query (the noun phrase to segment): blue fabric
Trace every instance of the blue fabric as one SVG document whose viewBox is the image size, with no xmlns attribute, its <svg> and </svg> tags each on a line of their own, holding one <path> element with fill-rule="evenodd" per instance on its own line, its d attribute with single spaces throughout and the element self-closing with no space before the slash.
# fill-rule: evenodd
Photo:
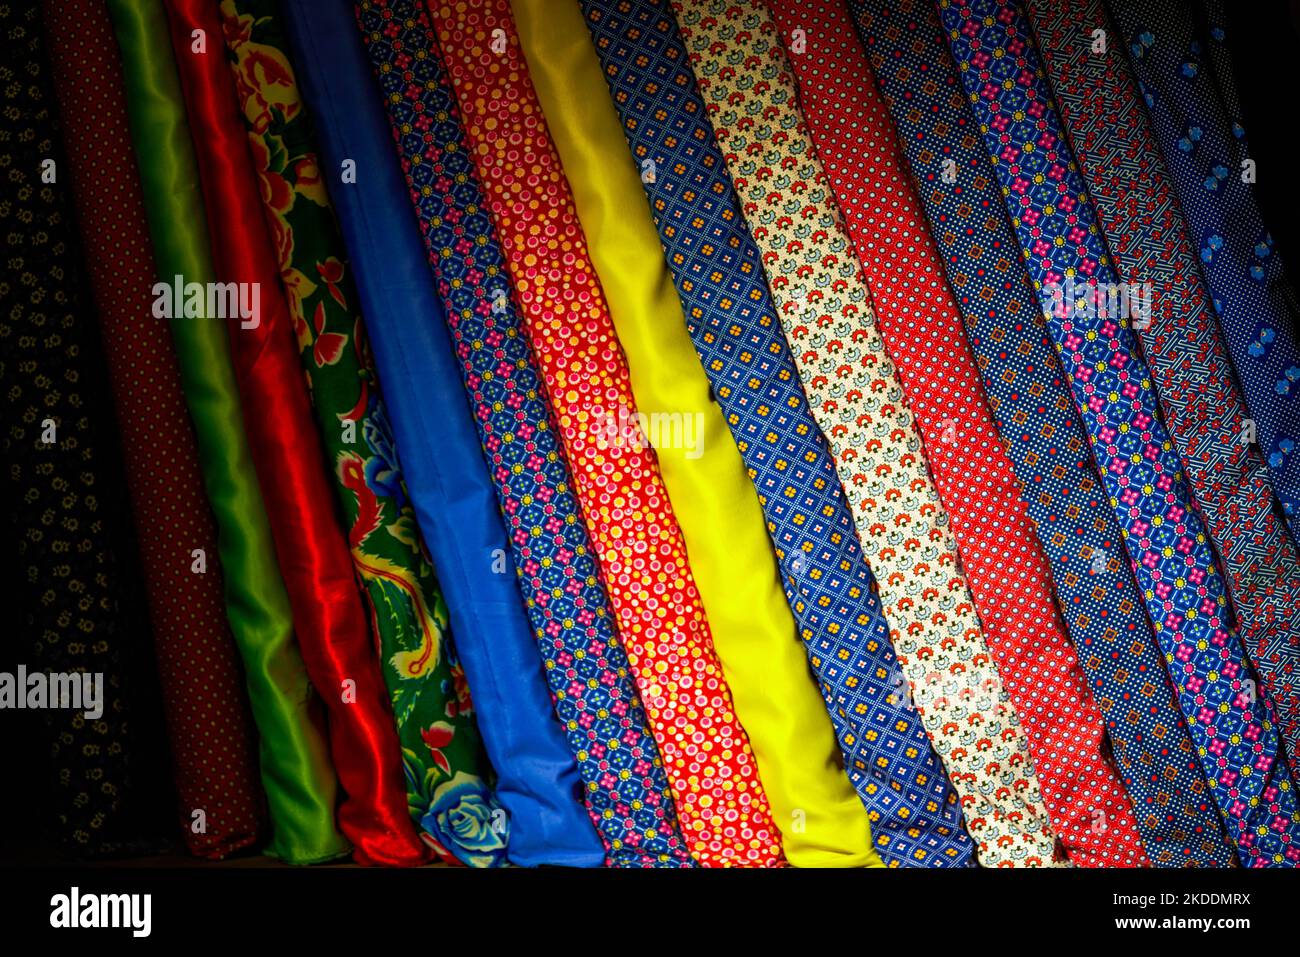
<svg viewBox="0 0 1300 957">
<path fill-rule="evenodd" d="M 1300 307 L 1250 186 L 1242 181 L 1242 163 L 1250 156 L 1224 40 L 1221 3 L 1201 0 L 1202 15 L 1195 15 L 1186 0 L 1134 0 L 1115 5 L 1114 15 L 1123 33 L 1157 141 L 1172 177 L 1211 297 L 1270 473 L 1272 487 L 1285 512 L 1292 537 L 1300 542 L 1300 351 L 1292 330 L 1300 323 Z M 1292 176 L 1290 168 L 1259 171 L 1263 176 Z"/>
<path fill-rule="evenodd" d="M 1300 859 L 1300 814 L 1270 704 L 1245 653 L 1228 604 L 1224 583 L 1172 443 L 1159 415 L 1150 376 L 1127 318 L 1089 309 L 1082 291 L 1054 307 L 1044 299 L 1047 326 L 1058 349 L 1138 579 L 1183 712 L 1199 752 L 1212 794 L 1247 867 L 1294 867 Z M 939 15 L 1003 195 L 1029 274 L 1041 296 L 1070 279 L 1090 280 L 1107 290 L 1118 286 L 1083 180 L 1070 148 L 1024 14 L 1015 0 L 939 0 Z"/>
<path fill-rule="evenodd" d="M 655 177 L 642 176 L 670 269 L 685 308 L 688 330 L 758 493 L 781 568 L 784 586 L 843 752 L 848 773 L 868 809 L 875 847 L 889 866 L 961 867 L 973 864 L 973 844 L 963 828 L 955 794 L 911 703 L 895 692 L 901 677 L 885 620 L 827 444 L 812 415 L 770 297 L 759 255 L 746 227 L 667 0 L 583 0 L 583 11 L 637 165 L 654 163 Z"/>
<path fill-rule="evenodd" d="M 986 174 L 988 157 L 932 7 L 913 14 L 898 14 L 891 0 L 849 0 L 863 44 L 873 61 L 889 64 L 875 75 L 896 126 L 899 142 L 922 186 L 917 192 L 941 256 L 1005 446 L 1021 486 L 1021 498 L 1038 530 L 1070 633 L 1095 698 L 1104 713 L 1114 755 L 1135 808 L 1145 850 L 1158 867 L 1227 866 L 1233 856 L 1188 731 L 1167 681 L 1151 682 L 1150 675 L 1162 676 L 1164 664 L 1121 543 L 1121 534 L 1088 448 L 1088 440 L 1041 316 L 1002 203 L 997 181 Z M 941 184 L 942 167 L 935 157 L 953 160 L 956 182 Z"/>
<path fill-rule="evenodd" d="M 295 71 L 319 140 L 324 171 L 345 238 L 411 499 L 446 597 L 486 749 L 497 773 L 497 795 L 510 816 L 509 858 L 516 865 L 602 866 L 606 855 L 583 803 L 577 768 L 551 704 L 538 651 L 521 602 L 507 538 L 460 377 L 439 298 L 401 174 L 379 92 L 356 28 L 351 0 L 286 0 L 283 9 L 295 55 Z M 344 159 L 356 162 L 356 184 L 342 184 L 339 178 Z"/>
<path fill-rule="evenodd" d="M 432 27 L 420 0 L 365 0 L 352 4 L 369 59 L 379 83 L 394 140 L 459 361 L 459 368 L 515 556 L 518 578 L 552 694 L 612 866 L 695 866 L 680 834 L 672 793 L 619 637 L 538 371 L 512 297 L 510 277 L 470 156 L 449 80 L 441 64 Z"/>
</svg>

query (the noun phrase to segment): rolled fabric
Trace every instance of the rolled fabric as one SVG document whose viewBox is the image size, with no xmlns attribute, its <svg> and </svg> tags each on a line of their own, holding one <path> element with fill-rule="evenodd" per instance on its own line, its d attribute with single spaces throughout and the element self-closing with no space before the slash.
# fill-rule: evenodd
<svg viewBox="0 0 1300 957">
<path fill-rule="evenodd" d="M 1151 377 L 1127 316 L 1077 307 L 1072 299 L 1119 288 L 1090 196 L 1069 143 L 1022 6 L 1017 0 L 939 0 L 939 17 L 1015 233 L 1084 424 L 1172 680 L 1215 800 L 1243 864 L 1252 867 L 1295 867 L 1300 861 L 1300 806 L 1285 760 L 1272 704 L 1247 657 L 1226 594 L 1225 581 L 1199 515 L 1178 456 L 1157 407 Z M 1062 279 L 1084 277 L 1093 289 L 1063 296 Z"/>
<path fill-rule="evenodd" d="M 691 867 L 695 864 L 684 845 L 671 792 L 620 642 L 573 489 L 572 480 L 510 290 L 504 254 L 486 211 L 484 197 L 469 157 L 463 128 L 426 12 L 416 0 L 362 0 L 353 4 L 358 29 L 380 87 L 393 136 L 461 367 L 461 373 L 515 555 L 518 577 L 555 702 L 584 781 L 589 806 L 615 866 Z"/>
<path fill-rule="evenodd" d="M 1128 62 L 1145 105 L 1151 136 L 1163 155 L 1172 195 L 1181 207 L 1190 241 L 1252 424 L 1248 439 L 1262 451 L 1275 501 L 1280 505 L 1292 538 L 1300 547 L 1300 339 L 1291 331 L 1300 327 L 1300 299 L 1271 235 L 1255 188 L 1256 166 L 1242 116 L 1225 32 L 1226 20 L 1223 0 L 1131 0 L 1111 4 L 1112 18 L 1127 42 Z M 1288 715 L 1289 747 L 1300 746 L 1296 717 Z M 1263 169 L 1263 178 L 1290 174 Z M 1288 655 L 1294 668 L 1294 648 Z"/>
<path fill-rule="evenodd" d="M 891 150 L 879 149 L 868 131 L 889 128 L 882 108 L 865 115 L 825 108 L 803 55 L 785 56 L 780 43 L 802 16 L 819 17 L 817 0 L 803 6 L 773 0 L 770 16 L 758 1 L 748 8 L 750 43 L 772 85 L 774 104 L 765 122 L 789 135 L 781 145 L 768 144 L 764 126 L 751 131 L 718 106 L 736 89 L 737 109 L 755 103 L 736 81 L 716 74 L 704 85 L 729 167 L 749 181 L 742 194 L 747 223 L 774 221 L 772 230 L 750 229 L 765 259 L 788 336 L 802 355 L 804 383 L 845 466 L 840 477 L 867 492 L 857 514 L 891 525 L 898 505 L 881 507 L 871 502 L 893 484 L 898 502 L 941 504 L 941 511 L 908 508 L 908 537 L 956 548 L 995 670 L 970 662 L 937 674 L 926 692 L 965 697 L 957 688 L 974 690 L 976 701 L 997 689 L 1002 707 L 1016 709 L 1051 831 L 1072 864 L 1086 866 L 1146 866 L 1131 804 L 1106 750 L 1102 717 L 1091 697 L 1055 599 L 1045 557 L 1022 503 L 954 304 L 941 281 L 942 267 Z M 718 0 L 672 0 L 681 17 L 695 21 L 687 32 L 693 58 L 707 68 L 718 64 L 707 13 Z M 867 163 L 836 164 L 822 131 L 843 116 L 852 117 Z M 893 540 L 878 540 L 871 559 L 881 582 L 918 574 L 894 554 Z M 907 455 L 894 457 L 879 437 L 886 431 L 908 438 L 921 471 L 933 480 L 920 487 Z M 901 607 L 913 589 L 898 593 L 882 583 L 882 594 L 900 595 L 891 621 L 901 634 L 907 631 Z M 890 195 L 897 232 L 883 228 L 878 192 Z M 893 244 L 869 247 L 856 225 L 873 220 L 872 235 L 888 235 Z M 800 223 L 816 228 L 828 241 L 802 247 Z M 804 206 L 797 221 L 782 219 L 780 210 L 795 204 Z M 843 345 L 857 344 L 856 361 L 838 354 Z M 861 85 L 867 102 L 874 100 L 869 76 Z M 774 174 L 790 165 L 788 186 Z M 724 44 L 723 53 L 734 51 L 740 35 Z"/>
<path fill-rule="evenodd" d="M 679 523 L 738 716 L 749 736 L 789 863 L 801 867 L 883 866 L 872 845 L 868 817 L 840 766 L 834 733 L 813 680 L 779 578 L 757 499 L 685 329 L 680 299 L 674 289 L 644 197 L 578 6 L 537 0 L 512 0 L 511 6 L 530 76 L 573 193 L 575 205 L 630 373 L 633 393 L 638 405 L 703 422 L 698 448 L 666 447 L 656 449 L 661 472 Z"/>
<path fill-rule="evenodd" d="M 1009 219 L 1003 216 L 997 182 L 981 173 L 989 161 L 981 140 L 969 134 L 973 121 L 933 8 L 897 8 L 886 0 L 850 1 L 855 17 L 841 4 L 808 5 L 796 13 L 824 55 L 816 71 L 795 60 L 798 72 L 810 74 L 800 100 L 810 113 L 819 94 L 845 103 L 843 130 L 855 145 L 837 153 L 848 168 L 859 164 L 855 116 L 866 112 L 852 103 L 854 89 L 873 78 L 896 127 L 948 284 L 951 288 L 1005 448 L 1022 486 L 1021 497 L 1047 553 L 1055 591 L 1092 695 L 1105 716 L 1108 743 L 1135 809 L 1144 852 L 1156 867 L 1225 866 L 1234 858 L 1185 722 L 1167 681 L 1149 679 L 1164 674 L 1164 664 L 1128 561 L 1120 551 L 1121 531 L 1105 500 L 1085 431 L 1068 391 L 1059 359 L 1046 334 L 1026 269 L 1006 254 L 1017 247 Z M 942 165 L 959 172 L 959 191 L 942 181 Z M 917 87 L 910 80 L 922 72 L 934 81 Z M 817 121 L 820 136 L 833 135 L 827 120 Z M 836 161 L 829 150 L 822 150 L 828 164 Z"/>
<path fill-rule="evenodd" d="M 267 796 L 273 831 L 266 853 L 292 863 L 305 864 L 337 858 L 350 850 L 333 823 L 338 783 L 329 760 L 319 701 L 314 695 L 295 641 L 291 614 L 243 426 L 240 398 L 230 360 L 228 336 L 220 324 L 209 320 L 203 307 L 197 317 L 173 313 L 170 323 L 184 395 L 195 430 L 204 481 L 217 524 L 229 623 L 243 659 L 251 706 L 260 737 L 262 780 Z M 210 282 L 213 276 L 194 155 L 162 6 L 110 0 L 107 5 L 122 57 L 128 114 L 158 275 L 167 283 L 179 275 L 193 282 Z"/>
<path fill-rule="evenodd" d="M 275 243 L 279 270 L 297 337 L 300 361 L 308 382 L 317 428 L 330 465 L 334 495 L 347 524 L 353 566 L 363 588 L 400 744 L 409 813 L 441 860 L 475 866 L 504 865 L 509 827 L 490 788 L 467 685 L 453 646 L 447 610 L 407 497 L 383 397 L 377 382 L 351 270 L 332 211 L 275 5 L 267 0 L 221 0 L 223 32 L 262 196 L 262 211 Z"/>
<path fill-rule="evenodd" d="M 978 787 L 970 778 L 943 770 L 928 732 L 933 724 L 909 698 L 909 679 L 894 649 L 878 586 L 865 558 L 829 446 L 812 413 L 766 283 L 761 256 L 749 234 L 676 23 L 664 0 L 581 0 L 584 17 L 645 192 L 682 305 L 687 328 L 759 498 L 787 596 L 844 756 L 846 770 L 869 811 L 876 850 L 890 867 L 974 867 L 974 849 L 994 849 L 989 840 L 1003 830 L 980 821 L 973 837 L 963 826 L 955 786 Z"/>
<path fill-rule="evenodd" d="M 0 697 L 4 708 L 32 707 L 33 750 L 48 758 L 29 773 L 33 789 L 43 792 L 37 824 L 75 857 L 104 857 L 158 850 L 164 842 L 147 840 L 150 796 L 137 770 L 151 743 L 141 740 L 150 723 L 137 693 L 148 684 L 132 673 L 134 643 L 148 643 L 147 627 L 132 588 L 130 531 L 117 523 L 117 491 L 123 484 L 113 447 L 109 391 L 98 369 L 101 358 L 92 324 L 68 199 L 68 181 L 39 10 L 34 4 L 0 5 L 0 83 L 5 89 L 4 130 L 0 142 L 0 229 L 5 237 L 5 263 L 0 278 L 0 439 L 5 475 L 0 488 L 6 546 L 6 618 Z M 245 765 L 236 789 L 246 803 L 231 802 L 211 845 L 227 847 L 252 839 L 257 820 L 254 782 Z M 5 711 L 6 735 L 14 734 L 14 723 L 28 716 Z"/>
<path fill-rule="evenodd" d="M 302 90 L 321 147 L 323 179 L 339 186 L 331 192 L 348 250 L 411 501 L 445 594 L 485 745 L 496 771 L 496 794 L 510 817 L 509 859 L 516 865 L 601 866 L 605 852 L 582 804 L 580 778 L 551 705 L 540 658 L 526 618 L 495 494 L 483 459 L 437 293 L 391 141 L 387 119 L 355 24 L 350 0 L 287 0 L 281 5 Z"/>
<path fill-rule="evenodd" d="M 204 493 L 197 444 L 183 399 L 176 351 L 162 319 L 150 319 L 156 275 L 136 163 L 131 150 L 121 62 L 106 9 L 91 0 L 42 4 L 48 46 L 63 122 L 77 133 L 65 145 L 83 245 L 96 253 L 85 260 L 109 371 L 133 515 L 140 545 L 141 574 L 147 595 L 185 841 L 192 854 L 216 858 L 255 843 L 265 814 L 257 770 L 253 731 L 237 651 L 226 617 L 215 524 Z M 194 573 L 195 548 L 206 558 L 206 573 Z M 195 830 L 194 811 L 203 810 L 206 827 Z"/>
<path fill-rule="evenodd" d="M 1175 185 L 1163 162 L 1144 107 L 1141 90 L 1118 43 L 1101 57 L 1074 39 L 1095 29 L 1113 30 L 1100 0 L 1086 0 L 1066 6 L 1034 0 L 1025 3 L 1059 110 L 1118 274 L 1134 290 L 1149 284 L 1148 321 L 1133 324 L 1154 377 L 1156 397 L 1211 541 L 1216 545 L 1243 639 L 1273 703 L 1294 780 L 1300 769 L 1300 548 L 1287 532 L 1259 447 L 1244 440 L 1254 426 L 1232 372 L 1228 347 L 1218 328 L 1214 299 L 1200 279 L 1194 245 L 1177 198 Z"/>
<path fill-rule="evenodd" d="M 986 572 L 985 562 L 1011 561 L 991 528 L 974 528 L 965 479 L 980 457 L 979 445 L 998 447 L 983 431 L 984 404 L 955 373 L 943 386 L 946 406 L 926 401 L 930 390 L 902 362 L 889 330 L 899 316 L 899 300 L 868 259 L 858 263 L 837 202 L 848 199 L 823 170 L 798 103 L 798 91 L 773 21 L 760 0 L 728 5 L 725 0 L 659 0 L 659 10 L 671 7 L 744 222 L 757 252 L 812 415 L 827 441 L 890 627 L 891 640 L 930 738 L 961 799 L 962 810 L 984 866 L 1042 866 L 1061 856 L 1055 828 L 1065 822 L 1089 835 L 1091 806 L 1046 800 L 1039 776 L 1048 769 L 1049 790 L 1058 791 L 1056 767 L 1036 759 L 1033 740 L 1022 719 L 1026 702 L 1009 676 L 1007 651 L 1021 640 L 1045 636 L 1056 607 L 1045 587 L 1035 595 L 1045 606 L 1032 612 L 996 610 L 967 572 Z M 996 459 L 980 483 L 988 499 L 1005 498 L 1015 481 Z M 1089 723 L 1083 747 L 1095 748 L 1101 734 L 1100 719 Z M 1126 796 L 1110 792 L 1105 811 L 1122 808 L 1131 822 Z M 1017 621 L 1021 638 L 990 626 L 1003 620 Z M 1035 548 L 1032 532 L 1025 528 L 1006 537 L 1028 536 L 1022 547 Z M 941 364 L 926 351 L 923 370 Z M 1026 555 L 1024 562 L 1037 573 L 1043 564 Z M 928 345 L 929 336 L 918 329 L 914 337 Z"/>
<path fill-rule="evenodd" d="M 574 487 L 653 734 L 662 756 L 691 856 L 705 866 L 781 866 L 780 841 L 744 729 L 739 725 L 675 517 L 633 396 L 627 370 L 561 168 L 524 65 L 507 0 L 487 0 L 472 11 L 462 3 L 428 3 L 439 50 L 465 119 L 466 136 L 515 282 L 523 328 L 544 381 L 573 477 Z M 678 420 L 665 426 L 660 442 L 696 445 L 695 423 Z M 644 419 L 655 435 L 663 414 L 657 409 Z M 488 47 L 494 36 L 505 46 Z"/>
<path fill-rule="evenodd" d="M 298 359 L 289 307 L 280 284 L 276 255 L 260 209 L 258 183 L 232 78 L 221 42 L 222 28 L 217 8 L 204 0 L 177 0 L 164 4 L 196 151 L 216 276 L 222 282 L 239 284 L 240 315 L 225 317 L 254 465 L 269 511 L 272 535 L 287 589 L 302 654 L 312 682 L 325 701 L 331 751 L 344 793 L 338 820 L 359 864 L 417 866 L 431 857 L 408 813 L 396 731 L 349 554 L 346 534 L 338 521 Z"/>
</svg>

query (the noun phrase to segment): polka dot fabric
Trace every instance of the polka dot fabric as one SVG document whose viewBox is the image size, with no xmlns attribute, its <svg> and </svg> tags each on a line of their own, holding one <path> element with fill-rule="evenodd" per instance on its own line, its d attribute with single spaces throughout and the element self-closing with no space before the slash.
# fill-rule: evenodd
<svg viewBox="0 0 1300 957">
<path fill-rule="evenodd" d="M 573 474 L 574 486 L 672 791 L 687 847 L 706 866 L 775 866 L 782 862 L 780 843 L 745 732 L 737 719 L 688 562 L 685 546 L 651 448 L 640 429 L 623 428 L 636 414 L 629 376 L 564 176 L 527 74 L 507 0 L 429 4 L 442 55 L 465 118 L 467 136 L 518 294 L 525 332 L 531 342 Z M 497 30 L 506 42 L 499 54 L 488 47 Z"/>
<path fill-rule="evenodd" d="M 748 231 L 673 14 L 666 0 L 583 0 L 583 17 L 637 169 L 652 164 L 656 175 L 640 178 L 686 321 L 686 329 L 759 498 L 788 600 L 844 757 L 844 768 L 866 806 L 874 847 L 888 867 L 973 867 L 975 843 L 962 826 L 957 794 L 939 762 L 900 672 L 874 579 L 864 557 L 827 442 L 812 415 L 764 276 L 760 253 Z"/>
<path fill-rule="evenodd" d="M 1058 602 L 1098 707 L 1106 719 L 1110 748 L 1137 816 L 1144 851 L 1156 867 L 1224 866 L 1233 859 L 1189 734 L 1162 674 L 1165 667 L 1120 543 L 1120 530 L 1110 511 L 1057 355 L 1047 336 L 1027 273 L 1013 251 L 1018 247 L 979 137 L 930 0 L 874 0 L 851 8 L 877 84 L 893 119 L 937 248 L 1009 458 L 1022 487 L 1021 496 L 1048 559 Z"/>
<path fill-rule="evenodd" d="M 987 866 L 1045 866 L 1054 859 L 1054 840 L 1017 716 L 998 680 L 957 556 L 942 504 L 927 471 L 920 438 L 874 320 L 865 285 L 796 103 L 796 87 L 771 18 L 760 3 L 726 3 L 721 0 L 672 0 L 679 28 L 769 284 L 816 422 L 828 438 L 866 559 L 874 576 L 903 674 L 929 736 L 954 784 L 981 863 Z M 996 747 L 1004 759 L 988 762 L 986 752 Z"/>
<path fill-rule="evenodd" d="M 185 838 L 191 853 L 216 859 L 256 842 L 262 814 L 254 745 L 237 652 L 226 620 L 214 525 L 202 483 L 197 448 L 182 395 L 179 370 L 165 321 L 150 319 L 155 268 L 129 134 L 121 66 L 107 11 L 89 0 L 44 5 L 50 54 L 64 123 L 77 133 L 67 143 L 71 187 L 85 249 L 93 251 L 86 260 L 111 378 L 151 618 Z M 208 565 L 204 575 L 192 572 L 192 549 L 203 549 Z M 190 826 L 192 810 L 204 810 L 207 830 L 196 834 Z"/>
<path fill-rule="evenodd" d="M 63 189 L 44 181 L 44 163 L 63 164 L 37 12 L 32 6 L 0 5 L 0 87 L 4 92 L 0 130 L 0 232 L 6 243 L 0 276 L 0 377 L 5 402 L 0 407 L 0 449 L 4 466 L 0 485 L 6 573 L 6 626 L 2 635 L 6 711 L 29 693 L 24 679 L 13 674 L 18 667 L 37 674 L 102 675 L 102 710 L 97 719 L 59 703 L 59 688 L 51 682 L 42 710 L 30 715 L 33 752 L 47 759 L 30 769 L 41 797 L 33 815 L 72 856 L 109 856 L 137 851 L 131 818 L 139 757 L 138 710 L 130 692 L 130 649 L 141 628 L 124 588 L 122 542 L 113 526 L 111 491 L 117 478 L 111 455 L 105 455 L 105 391 L 93 375 L 96 358 L 90 324 L 81 317 L 84 289 Z M 3 714 L 6 743 L 29 730 L 19 715 Z"/>
<path fill-rule="evenodd" d="M 1275 501 L 1280 505 L 1292 538 L 1300 545 L 1300 344 L 1292 330 L 1300 326 L 1300 299 L 1294 271 L 1296 250 L 1290 250 L 1292 271 L 1289 276 L 1269 229 L 1254 177 L 1245 175 L 1246 164 L 1255 165 L 1241 111 L 1225 29 L 1225 6 L 1222 0 L 1131 0 L 1111 10 L 1125 43 L 1128 61 L 1145 105 L 1149 129 L 1168 168 L 1170 185 L 1184 217 L 1202 278 L 1255 430 L 1255 442 L 1264 454 Z M 1260 176 L 1291 176 L 1290 171 L 1274 173 L 1265 167 Z M 1257 97 L 1268 98 L 1273 91 L 1251 91 Z M 1113 33 L 1117 53 L 1120 36 Z"/>
<path fill-rule="evenodd" d="M 886 348 L 898 368 L 904 394 L 915 414 L 938 490 L 949 516 L 990 650 L 996 659 L 1002 683 L 1022 720 L 1049 815 L 1071 863 L 1083 866 L 1138 866 L 1148 864 L 1119 774 L 1104 756 L 1104 724 L 1055 601 L 1047 562 L 1020 497 L 1012 466 L 1001 444 L 957 310 L 943 276 L 942 266 L 898 154 L 892 121 L 872 80 L 865 52 L 842 5 L 822 2 L 796 4 L 780 0 L 772 4 L 785 37 L 798 25 L 808 32 L 807 51 L 790 57 L 814 140 L 870 286 Z"/>
<path fill-rule="evenodd" d="M 1060 6 L 1038 0 L 1027 5 L 1064 122 L 1117 269 L 1126 282 L 1153 284 L 1151 323 L 1134 326 L 1155 378 L 1157 399 L 1223 567 L 1244 640 L 1272 698 L 1294 778 L 1300 769 L 1300 554 L 1286 530 L 1278 502 L 1270 488 L 1265 460 L 1256 444 L 1242 441 L 1249 415 L 1217 323 L 1211 295 L 1201 281 L 1193 246 L 1173 181 L 1161 158 L 1138 86 L 1119 43 L 1100 56 L 1073 38 L 1110 25 L 1099 0 Z"/>
<path fill-rule="evenodd" d="M 1256 692 L 1258 679 L 1245 653 L 1227 600 L 1225 584 L 1173 446 L 1157 408 L 1150 374 L 1127 319 L 1097 310 L 1053 307 L 1047 293 L 1068 277 L 1113 289 L 1118 280 L 1098 228 L 1095 211 L 1070 147 L 1023 10 L 1012 0 L 937 0 L 939 18 L 1003 197 L 1046 321 L 1069 377 L 1074 400 L 1092 440 L 1092 452 L 1104 481 L 1174 685 L 1211 788 L 1243 863 L 1252 867 L 1294 867 L 1300 860 L 1300 808 L 1282 753 L 1270 699 Z"/>
</svg>

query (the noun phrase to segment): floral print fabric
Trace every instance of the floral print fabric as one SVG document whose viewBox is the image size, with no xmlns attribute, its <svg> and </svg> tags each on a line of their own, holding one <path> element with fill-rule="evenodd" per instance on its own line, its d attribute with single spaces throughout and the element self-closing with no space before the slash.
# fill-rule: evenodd
<svg viewBox="0 0 1300 957">
<path fill-rule="evenodd" d="M 425 840 L 442 859 L 474 866 L 504 866 L 509 825 L 484 776 L 486 770 L 467 684 L 450 639 L 448 614 L 406 494 L 342 244 L 322 178 L 274 5 L 266 0 L 223 0 L 221 7 L 226 44 L 249 135 L 249 141 L 316 416 L 347 525 L 354 567 L 364 587 L 401 746 L 410 811 Z"/>
</svg>

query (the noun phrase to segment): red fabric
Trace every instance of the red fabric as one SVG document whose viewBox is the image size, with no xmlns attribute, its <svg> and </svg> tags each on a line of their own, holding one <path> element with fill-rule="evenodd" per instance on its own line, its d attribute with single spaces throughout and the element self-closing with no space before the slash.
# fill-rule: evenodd
<svg viewBox="0 0 1300 957">
<path fill-rule="evenodd" d="M 58 94 L 73 196 L 109 370 L 149 606 L 185 840 L 192 854 L 215 859 L 255 843 L 264 817 L 254 740 L 236 647 L 228 629 L 214 525 L 202 481 L 198 452 L 181 390 L 179 369 L 165 320 L 151 320 L 155 268 L 127 119 L 122 68 L 108 12 L 97 0 L 64 0 L 43 5 L 47 46 Z M 191 549 L 203 548 L 209 562 L 206 575 L 191 572 Z M 191 827 L 193 809 L 204 809 L 207 831 L 195 834 Z"/>
<path fill-rule="evenodd" d="M 521 313 L 572 470 L 574 486 L 627 654 L 672 790 L 682 831 L 692 856 L 704 866 L 780 866 L 783 861 L 780 842 L 746 734 L 735 715 L 730 694 L 652 447 L 635 424 L 636 408 L 630 377 L 585 241 L 572 196 L 531 86 L 507 0 L 487 0 L 475 7 L 435 0 L 428 4 L 442 56 L 464 117 L 466 134 L 522 307 Z M 507 39 L 503 53 L 492 53 L 487 44 L 499 29 Z"/>
<path fill-rule="evenodd" d="M 260 320 L 256 328 L 243 329 L 237 317 L 229 322 L 233 358 L 243 404 L 246 429 L 294 617 L 295 628 L 310 678 L 326 704 L 333 761 L 346 795 L 338 814 L 341 831 L 354 843 L 356 861 L 369 864 L 417 865 L 431 857 L 409 817 L 398 741 L 372 637 L 327 476 L 325 457 L 316 433 L 286 298 L 279 284 L 278 265 L 265 224 L 245 128 L 224 49 L 218 8 L 211 0 L 175 0 L 166 5 L 199 165 L 216 275 L 220 281 L 260 284 Z M 192 31 L 205 30 L 206 53 L 192 53 Z M 345 700 L 347 683 L 355 683 L 355 700 Z"/>
<path fill-rule="evenodd" d="M 768 5 L 787 43 L 794 29 L 806 30 L 807 51 L 790 56 L 810 132 L 867 278 L 879 325 L 921 433 L 935 483 L 951 523 L 986 638 L 1027 736 L 1045 803 L 1070 861 L 1079 866 L 1149 866 L 1120 776 L 1104 755 L 1104 724 L 1054 599 L 1049 570 L 1002 445 L 939 258 L 898 149 L 892 122 L 874 83 L 868 60 L 844 3 L 833 0 L 776 0 Z"/>
</svg>

